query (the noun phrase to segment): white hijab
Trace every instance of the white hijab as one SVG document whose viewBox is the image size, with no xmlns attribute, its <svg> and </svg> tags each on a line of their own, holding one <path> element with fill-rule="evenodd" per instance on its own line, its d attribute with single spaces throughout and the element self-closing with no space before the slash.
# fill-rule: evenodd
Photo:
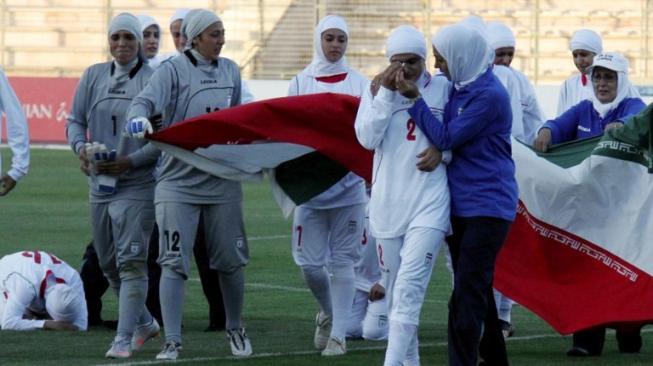
<svg viewBox="0 0 653 366">
<path fill-rule="evenodd" d="M 143 38 L 141 28 L 141 24 L 137 17 L 129 13 L 121 13 L 113 18 L 109 24 L 108 35 L 110 37 L 114 34 L 120 31 L 126 31 L 134 35 L 138 42 L 138 51 L 136 57 L 125 65 L 120 64 L 114 60 L 113 63 L 115 67 L 113 75 L 111 77 L 111 85 L 114 87 L 123 82 L 129 79 L 129 74 L 131 70 L 137 63 L 139 58 L 144 59 L 142 46 Z"/>
<path fill-rule="evenodd" d="M 326 57 L 322 48 L 322 33 L 329 29 L 337 29 L 343 31 L 349 39 L 348 27 L 344 18 L 336 15 L 328 15 L 320 20 L 314 31 L 314 46 L 312 62 L 306 67 L 304 71 L 306 75 L 313 77 L 318 77 L 335 75 L 349 72 L 349 67 L 344 54 L 337 62 L 330 62 Z"/>
<path fill-rule="evenodd" d="M 640 98 L 639 93 L 630 82 L 628 76 L 628 61 L 622 54 L 615 52 L 607 52 L 596 55 L 589 72 L 591 81 L 594 72 L 594 68 L 598 66 L 617 72 L 617 91 L 615 99 L 611 102 L 607 103 L 601 103 L 593 91 L 592 98 L 593 107 L 603 119 L 607 113 L 615 108 L 626 98 Z"/>
<path fill-rule="evenodd" d="M 183 21 L 186 16 L 190 10 L 191 9 L 183 8 L 178 8 L 173 14 L 170 18 L 169 23 L 170 25 L 174 22 L 178 20 L 182 20 Z"/>
<path fill-rule="evenodd" d="M 435 48 L 443 57 L 447 63 L 452 83 L 458 89 L 467 85 L 477 79 L 480 75 L 486 71 L 489 65 L 488 60 L 490 49 L 486 40 L 478 31 L 462 23 L 458 23 L 441 28 L 432 38 L 432 43 Z"/>
<path fill-rule="evenodd" d="M 603 52 L 602 40 L 599 34 L 589 29 L 581 29 L 574 32 L 574 33 L 570 41 L 570 51 L 579 50 L 579 49 L 586 50 L 592 52 L 597 55 Z"/>
<path fill-rule="evenodd" d="M 495 51 L 500 48 L 509 47 L 515 47 L 516 43 L 515 37 L 512 31 L 508 26 L 503 23 L 496 21 L 492 21 L 487 24 L 488 38 L 490 47 Z"/>
<path fill-rule="evenodd" d="M 408 25 L 401 25 L 392 30 L 386 42 L 386 55 L 388 59 L 397 54 L 405 54 L 407 53 L 419 55 L 422 59 L 426 59 L 426 53 L 427 53 L 424 35 L 415 27 Z"/>
</svg>

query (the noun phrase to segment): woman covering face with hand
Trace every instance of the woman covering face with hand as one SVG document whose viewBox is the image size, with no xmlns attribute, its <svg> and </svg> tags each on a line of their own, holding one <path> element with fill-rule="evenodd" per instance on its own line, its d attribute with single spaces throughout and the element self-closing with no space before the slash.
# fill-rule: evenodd
<svg viewBox="0 0 653 366">
<path fill-rule="evenodd" d="M 447 238 L 454 268 L 454 288 L 449 305 L 449 365 L 476 365 L 481 343 L 481 335 L 492 342 L 491 351 L 483 354 L 485 362 L 494 365 L 507 365 L 508 361 L 494 302 L 492 285 L 496 258 L 515 216 L 517 204 L 517 187 L 514 175 L 515 169 L 511 154 L 510 136 L 512 120 L 509 96 L 489 67 L 490 50 L 484 36 L 462 23 L 443 27 L 433 38 L 433 43 L 436 65 L 453 84 L 442 118 L 432 112 L 424 97 L 417 93 L 414 83 L 398 74 L 397 86 L 400 93 L 416 100 L 409 106 L 408 113 L 436 148 L 443 150 L 451 149 L 454 157 L 446 168 L 451 196 L 451 221 L 453 234 Z"/>
<path fill-rule="evenodd" d="M 640 97 L 630 97 L 633 88 L 628 78 L 628 60 L 619 53 L 610 52 L 595 56 L 593 65 L 589 69 L 590 78 L 593 91 L 591 99 L 582 101 L 555 119 L 547 121 L 539 131 L 533 145 L 536 150 L 546 152 L 551 144 L 558 144 L 563 142 L 592 137 L 603 134 L 604 131 L 610 128 L 621 126 L 627 118 L 638 113 L 646 107 Z"/>
<path fill-rule="evenodd" d="M 431 77 L 425 69 L 426 47 L 423 34 L 411 26 L 400 26 L 392 31 L 386 43 L 386 51 L 390 64 L 383 72 L 375 77 L 371 90 L 365 90 L 354 125 L 359 143 L 368 149 L 374 149 L 373 178 L 369 208 L 370 229 L 377 242 L 379 259 L 384 277 L 383 281 L 389 305 L 389 336 L 384 365 L 419 365 L 418 339 L 417 334 L 420 312 L 437 254 L 444 241 L 444 236 L 450 231 L 449 216 L 449 191 L 447 187 L 446 168 L 441 163 L 434 169 L 423 169 L 420 164 L 426 151 L 435 155 L 436 164 L 441 162 L 442 154 L 432 147 L 427 137 L 408 113 L 408 108 L 413 105 L 415 96 L 422 95 L 428 112 L 441 117 L 449 94 L 450 85 L 444 76 Z M 403 96 L 397 92 L 397 79 L 410 82 L 413 87 L 411 95 Z"/>
</svg>

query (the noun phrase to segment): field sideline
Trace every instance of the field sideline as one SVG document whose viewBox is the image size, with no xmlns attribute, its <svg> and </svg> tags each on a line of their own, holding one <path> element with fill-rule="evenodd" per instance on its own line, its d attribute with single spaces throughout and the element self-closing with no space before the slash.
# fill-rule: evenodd
<svg viewBox="0 0 653 366">
<path fill-rule="evenodd" d="M 210 365 L 382 365 L 384 342 L 348 342 L 349 354 L 338 358 L 323 358 L 312 347 L 313 321 L 317 307 L 304 285 L 299 270 L 292 261 L 289 245 L 290 220 L 285 220 L 272 198 L 266 183 L 244 183 L 246 228 L 250 243 L 251 262 L 246 270 L 246 287 L 244 319 L 255 353 L 250 359 L 233 360 L 223 333 L 207 333 L 202 330 L 208 325 L 207 308 L 196 273 L 188 281 L 183 331 L 184 349 L 177 364 Z M 84 246 L 90 239 L 86 182 L 78 167 L 77 160 L 70 151 L 34 148 L 32 152 L 32 162 L 29 175 L 7 197 L 0 197 L 1 223 L 0 256 L 23 249 L 39 249 L 51 251 L 79 270 Z M 118 364 L 146 365 L 159 364 L 153 359 L 161 346 L 161 338 L 149 343 L 129 361 L 115 362 L 103 357 L 113 337 L 113 330 L 92 327 L 87 333 L 25 332 L 0 332 L 0 365 L 99 365 Z M 607 334 L 603 357 L 576 360 L 568 358 L 565 353 L 571 342 L 571 338 L 558 336 L 547 324 L 522 307 L 518 306 L 512 312 L 517 334 L 507 342 L 511 365 L 653 365 L 653 334 L 645 331 L 643 352 L 636 355 L 619 355 L 613 333 Z M 420 330 L 422 365 L 446 365 L 446 333 L 447 301 L 451 287 L 451 278 L 440 257 L 423 309 Z M 104 319 L 116 319 L 116 305 L 113 293 L 105 296 Z M 5 171 L 11 155 L 7 148 L 1 148 Z"/>
</svg>

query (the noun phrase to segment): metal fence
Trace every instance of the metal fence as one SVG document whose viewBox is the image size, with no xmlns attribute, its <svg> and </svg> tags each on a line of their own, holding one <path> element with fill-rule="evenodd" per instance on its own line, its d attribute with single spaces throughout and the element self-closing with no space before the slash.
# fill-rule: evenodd
<svg viewBox="0 0 653 366">
<path fill-rule="evenodd" d="M 488 20 L 501 20 L 512 28 L 517 38 L 517 51 L 513 66 L 523 71 L 535 82 L 559 82 L 575 70 L 567 45 L 572 34 L 578 28 L 592 28 L 603 36 L 605 50 L 622 52 L 629 59 L 632 79 L 641 84 L 649 84 L 653 78 L 650 26 L 653 0 L 408 0 L 359 0 L 355 1 L 333 0 L 24 0 L 0 0 L 1 19 L 0 30 L 0 63 L 10 75 L 47 75 L 78 76 L 90 64 L 108 59 L 106 30 L 111 17 L 123 11 L 150 14 L 158 20 L 164 29 L 162 49 L 169 52 L 173 49 L 168 30 L 168 17 L 179 7 L 212 9 L 222 17 L 227 31 L 227 43 L 223 54 L 239 62 L 246 78 L 261 79 L 288 79 L 309 63 L 312 55 L 312 30 L 319 18 L 327 14 L 338 14 L 347 18 L 350 29 L 348 62 L 369 76 L 385 66 L 384 43 L 390 30 L 400 24 L 412 24 L 423 30 L 427 38 L 442 26 L 474 14 Z"/>
</svg>

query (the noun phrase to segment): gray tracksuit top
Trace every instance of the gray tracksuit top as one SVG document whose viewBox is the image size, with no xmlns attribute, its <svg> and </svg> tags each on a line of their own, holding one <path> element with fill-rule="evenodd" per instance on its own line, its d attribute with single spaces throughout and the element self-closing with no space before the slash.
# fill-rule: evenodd
<svg viewBox="0 0 653 366">
<path fill-rule="evenodd" d="M 128 119 L 136 117 L 146 117 L 158 112 L 162 113 L 162 129 L 190 118 L 228 107 L 239 105 L 241 101 L 241 81 L 239 68 L 233 61 L 221 57 L 215 62 L 211 63 L 195 52 L 189 51 L 163 62 L 155 72 L 146 88 L 136 97 L 129 108 Z M 239 201 L 243 198 L 240 182 L 227 180 L 213 176 L 195 168 L 163 152 L 155 193 L 155 203 L 164 202 L 181 202 L 195 204 L 215 204 Z"/>
<path fill-rule="evenodd" d="M 147 84 L 153 72 L 151 68 L 139 61 L 124 77 L 115 78 L 116 68 L 113 61 L 94 65 L 86 69 L 76 89 L 71 112 L 67 120 L 66 132 L 68 141 L 74 151 L 77 155 L 87 142 L 103 142 L 109 150 L 116 149 L 119 155 L 127 155 L 134 167 L 120 176 L 116 185 L 117 193 L 107 194 L 97 190 L 97 176 L 89 176 L 90 202 L 107 202 L 122 199 L 152 200 L 154 188 L 153 170 L 160 152 L 146 141 L 122 137 L 128 108 L 134 98 Z"/>
</svg>

